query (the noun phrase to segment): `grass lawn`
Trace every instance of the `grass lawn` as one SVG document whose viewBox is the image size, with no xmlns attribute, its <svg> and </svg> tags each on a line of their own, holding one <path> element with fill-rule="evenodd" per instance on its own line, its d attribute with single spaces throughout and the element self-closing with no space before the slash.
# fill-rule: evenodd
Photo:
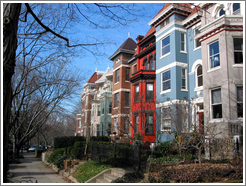
<svg viewBox="0 0 246 186">
<path fill-rule="evenodd" d="M 111 168 L 111 165 L 101 164 L 99 162 L 91 160 L 86 163 L 83 164 L 79 166 L 73 174 L 73 177 L 76 178 L 79 183 L 84 183 L 91 178 L 95 176 L 101 172 L 107 169 Z"/>
</svg>

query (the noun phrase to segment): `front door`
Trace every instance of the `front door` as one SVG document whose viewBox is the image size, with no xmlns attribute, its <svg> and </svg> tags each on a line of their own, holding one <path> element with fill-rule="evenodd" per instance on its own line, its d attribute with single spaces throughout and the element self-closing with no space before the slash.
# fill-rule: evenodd
<svg viewBox="0 0 246 186">
<path fill-rule="evenodd" d="M 204 112 L 199 112 L 199 134 L 204 134 Z"/>
</svg>

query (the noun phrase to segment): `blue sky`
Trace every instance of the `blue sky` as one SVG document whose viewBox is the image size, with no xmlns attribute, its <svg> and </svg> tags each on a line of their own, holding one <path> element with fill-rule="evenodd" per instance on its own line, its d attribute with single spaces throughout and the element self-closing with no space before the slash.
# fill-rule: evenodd
<svg viewBox="0 0 246 186">
<path fill-rule="evenodd" d="M 135 42 L 138 35 L 143 35 L 143 36 L 147 33 L 150 28 L 148 24 L 151 20 L 160 10 L 164 5 L 164 3 L 155 3 L 145 2 L 147 3 L 143 3 L 147 10 L 145 14 L 146 16 L 141 18 L 139 22 L 137 23 L 132 23 L 129 25 L 130 26 L 111 29 L 102 30 L 88 29 L 82 28 L 81 31 L 84 34 L 90 34 L 96 36 L 94 37 L 102 36 L 109 37 L 112 41 L 116 43 L 115 45 L 107 45 L 104 49 L 104 50 L 106 54 L 104 57 L 100 57 L 99 61 L 95 61 L 95 58 L 91 55 L 92 56 L 88 55 L 86 57 L 80 58 L 76 58 L 74 62 L 78 68 L 81 68 L 86 71 L 89 71 L 89 76 L 93 74 L 93 72 L 94 74 L 96 67 L 98 71 L 104 71 L 106 70 L 108 66 L 112 69 L 113 62 L 108 59 L 120 46 L 128 37 L 128 33 L 130 33 L 130 36 Z M 137 3 L 137 7 L 140 6 L 140 3 Z"/>
</svg>

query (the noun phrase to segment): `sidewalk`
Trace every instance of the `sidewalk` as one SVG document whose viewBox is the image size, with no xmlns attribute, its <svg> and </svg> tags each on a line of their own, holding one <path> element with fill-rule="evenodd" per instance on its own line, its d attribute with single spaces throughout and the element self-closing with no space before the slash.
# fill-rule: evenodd
<svg viewBox="0 0 246 186">
<path fill-rule="evenodd" d="M 35 153 L 33 152 L 24 152 L 23 154 L 24 158 L 23 159 L 19 159 L 21 163 L 19 164 L 10 164 L 9 167 L 9 171 L 14 173 L 14 177 L 10 178 L 12 181 L 17 181 L 23 183 L 50 183 L 69 183 L 64 180 L 64 177 L 56 173 L 56 172 L 46 165 L 39 159 L 35 157 Z"/>
</svg>

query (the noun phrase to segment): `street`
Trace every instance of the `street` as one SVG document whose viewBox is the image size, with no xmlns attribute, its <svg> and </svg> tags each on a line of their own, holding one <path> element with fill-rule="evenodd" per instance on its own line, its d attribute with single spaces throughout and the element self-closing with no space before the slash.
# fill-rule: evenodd
<svg viewBox="0 0 246 186">
<path fill-rule="evenodd" d="M 46 165 L 39 159 L 35 157 L 35 153 L 33 152 L 23 152 L 24 159 L 19 159 L 21 163 L 17 164 L 10 164 L 9 167 L 9 171 L 14 173 L 14 177 L 10 178 L 13 182 L 30 183 L 67 183 L 62 176 L 58 174 L 53 170 Z"/>
</svg>

